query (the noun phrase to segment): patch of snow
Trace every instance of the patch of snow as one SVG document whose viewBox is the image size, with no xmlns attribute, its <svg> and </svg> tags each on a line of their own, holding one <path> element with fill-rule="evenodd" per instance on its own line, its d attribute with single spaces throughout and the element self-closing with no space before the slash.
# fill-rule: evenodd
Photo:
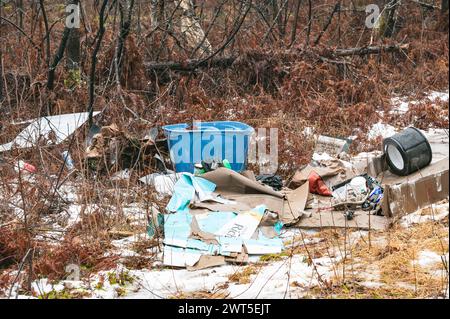
<svg viewBox="0 0 450 319">
<path fill-rule="evenodd" d="M 39 299 L 37 298 L 32 296 L 26 295 L 19 295 L 15 298 L 18 299 L 28 299 L 26 300 L 31 299 Z"/>
<path fill-rule="evenodd" d="M 31 287 L 35 294 L 39 295 L 43 295 L 48 293 L 52 291 L 61 291 L 65 288 L 63 284 L 59 283 L 55 285 L 54 285 L 50 283 L 49 282 L 47 278 L 43 278 L 32 282 L 32 283 Z"/>
<path fill-rule="evenodd" d="M 334 258 L 323 257 L 314 260 L 317 269 L 307 263 L 305 257 L 300 255 L 296 255 L 291 258 L 287 258 L 267 264 L 255 264 L 256 274 L 251 275 L 249 284 L 241 284 L 229 281 L 229 276 L 243 270 L 249 266 L 229 265 L 195 271 L 189 271 L 185 269 L 141 270 L 130 270 L 129 274 L 134 278 L 133 289 L 127 289 L 127 294 L 122 298 L 148 298 L 155 299 L 171 297 L 181 293 L 186 293 L 198 291 L 216 291 L 218 287 L 228 285 L 229 298 L 284 298 L 300 298 L 304 292 L 301 287 L 307 287 L 318 283 L 317 276 L 317 271 L 323 279 L 329 279 L 333 274 L 333 266 L 338 260 Z M 101 289 L 95 289 L 92 295 L 93 298 L 117 298 L 116 285 L 110 285 L 106 279 Z M 291 283 L 295 281 L 300 287 L 292 287 Z M 95 279 L 91 285 L 95 288 Z"/>
<path fill-rule="evenodd" d="M 347 240 L 348 245 L 353 246 L 358 244 L 361 239 L 362 239 L 368 235 L 368 231 L 358 230 L 353 232 L 352 232 L 348 235 Z"/>
<path fill-rule="evenodd" d="M 85 284 L 81 281 L 75 280 L 63 280 L 56 286 L 55 290 L 58 291 L 62 290 L 61 287 L 69 289 L 76 289 L 85 288 Z"/>
<path fill-rule="evenodd" d="M 414 224 L 418 224 L 427 222 L 432 221 L 439 221 L 443 219 L 449 215 L 449 207 L 447 202 L 443 204 L 435 204 L 430 206 L 434 213 L 429 215 L 424 215 L 423 213 L 424 209 L 422 209 L 402 217 L 399 222 L 401 226 L 405 228 L 409 227 Z"/>
<path fill-rule="evenodd" d="M 391 113 L 398 114 L 404 114 L 408 112 L 410 105 L 416 105 L 424 100 L 411 100 L 407 97 L 392 97 L 391 102 L 392 108 Z M 436 91 L 432 91 L 424 98 L 436 103 L 438 99 L 444 102 L 449 102 L 449 91 L 441 92 Z"/>
<path fill-rule="evenodd" d="M 69 217 L 67 221 L 69 227 L 80 221 L 80 214 L 82 207 L 83 206 L 77 205 L 69 205 L 66 211 L 68 213 Z"/>
<path fill-rule="evenodd" d="M 267 266 L 261 268 L 256 274 L 251 276 L 250 283 L 246 284 L 241 284 L 233 283 L 227 288 L 230 293 L 230 298 L 239 299 L 251 299 L 282 298 L 286 296 L 288 298 L 298 298 L 304 293 L 303 289 L 299 287 L 293 287 L 289 284 L 296 282 L 298 286 L 303 286 L 308 287 L 318 283 L 317 274 L 313 268 L 306 263 L 303 256 L 296 255 L 291 258 L 287 258 L 281 261 L 274 262 Z M 329 267 L 320 265 L 315 261 L 318 273 L 325 279 L 329 278 L 333 274 Z"/>
<path fill-rule="evenodd" d="M 405 97 L 395 97 L 391 99 L 392 109 L 392 113 L 404 114 L 404 113 L 408 112 L 409 108 L 409 104 L 410 104 Z"/>
<path fill-rule="evenodd" d="M 331 160 L 335 158 L 333 157 L 328 154 L 324 152 L 325 153 L 314 153 L 312 157 L 312 160 L 317 162 Z"/>
<path fill-rule="evenodd" d="M 154 186 L 158 194 L 162 196 L 171 196 L 173 193 L 175 184 L 181 176 L 183 174 L 179 173 L 164 174 L 158 173 L 153 173 L 140 178 L 141 182 Z"/>
<path fill-rule="evenodd" d="M 394 284 L 396 285 L 395 286 L 399 287 L 399 288 L 411 290 L 415 291 L 417 287 L 412 284 L 404 282 L 398 282 Z"/>
<path fill-rule="evenodd" d="M 131 173 L 129 169 L 125 169 L 120 171 L 119 171 L 114 174 L 113 175 L 111 178 L 112 181 L 127 180 L 129 180 L 131 175 Z"/>
<path fill-rule="evenodd" d="M 397 132 L 396 128 L 388 124 L 385 124 L 381 122 L 374 124 L 368 133 L 367 136 L 369 140 L 375 139 L 380 136 L 383 138 L 387 138 L 392 136 L 397 133 Z"/>
<path fill-rule="evenodd" d="M 183 269 L 177 269 L 153 270 L 149 271 L 143 270 L 133 270 L 129 272 L 135 277 L 139 284 L 140 288 L 138 292 L 132 293 L 126 296 L 126 298 L 148 298 L 155 299 L 171 297 L 181 292 L 192 292 L 202 290 L 210 291 L 214 289 L 216 285 L 223 283 L 228 281 L 228 276 L 236 271 L 239 267 L 229 265 L 197 271 L 190 271 Z"/>
<path fill-rule="evenodd" d="M 436 101 L 434 100 L 439 99 L 444 102 L 448 102 L 449 100 L 449 91 L 442 92 L 432 91 L 426 97 L 432 101 Z"/>
<path fill-rule="evenodd" d="M 307 236 L 311 236 L 316 234 L 320 231 L 313 229 L 303 229 L 292 227 L 288 227 L 290 228 L 283 228 L 279 236 L 283 241 L 293 240 L 291 239 L 301 236 L 301 232 L 302 233 Z"/>
<path fill-rule="evenodd" d="M 448 255 L 446 256 L 442 256 L 432 251 L 428 250 L 424 250 L 419 253 L 418 260 L 412 262 L 416 262 L 419 266 L 424 267 L 430 266 L 435 264 L 438 263 L 442 263 L 442 257 L 446 258 L 448 261 Z"/>
</svg>

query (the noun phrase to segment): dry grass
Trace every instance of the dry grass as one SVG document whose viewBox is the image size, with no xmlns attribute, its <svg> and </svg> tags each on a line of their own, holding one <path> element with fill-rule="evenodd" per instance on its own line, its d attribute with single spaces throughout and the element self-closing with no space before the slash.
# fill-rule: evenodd
<svg viewBox="0 0 450 319">
<path fill-rule="evenodd" d="M 228 278 L 230 282 L 235 282 L 239 284 L 247 284 L 251 282 L 251 276 L 258 273 L 258 267 L 254 265 L 249 265 L 251 266 L 246 266 L 245 268 L 230 275 Z"/>
<path fill-rule="evenodd" d="M 375 295 L 386 293 L 388 297 L 432 297 L 441 296 L 448 282 L 448 264 L 440 261 L 426 267 L 419 266 L 418 261 L 421 251 L 432 251 L 441 256 L 448 253 L 448 226 L 440 223 L 429 222 L 412 226 L 406 229 L 397 226 L 385 233 L 373 234 L 371 246 L 368 241 L 360 241 L 352 248 L 346 263 L 348 271 L 346 281 L 343 285 L 348 288 L 348 282 L 355 282 L 365 281 L 368 274 L 375 277 L 382 285 L 381 289 L 357 286 L 352 288 L 351 293 L 355 293 L 362 289 L 364 294 Z M 334 279 L 338 282 L 342 281 L 342 277 L 338 276 Z M 436 275 L 436 271 L 442 272 L 442 276 Z M 405 290 L 410 292 L 404 294 Z"/>
</svg>

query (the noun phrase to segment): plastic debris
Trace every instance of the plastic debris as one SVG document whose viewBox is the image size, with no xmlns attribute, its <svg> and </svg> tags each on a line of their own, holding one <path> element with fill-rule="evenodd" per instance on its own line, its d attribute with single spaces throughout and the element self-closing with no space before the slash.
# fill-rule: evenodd
<svg viewBox="0 0 450 319">
<path fill-rule="evenodd" d="M 215 185 L 207 180 L 189 173 L 183 173 L 182 175 L 175 185 L 174 193 L 166 208 L 169 212 L 174 212 L 185 209 L 189 203 L 197 198 L 201 201 L 208 199 L 212 199 L 211 195 L 215 188 Z"/>
<path fill-rule="evenodd" d="M 274 190 L 279 191 L 281 190 L 283 186 L 283 182 L 281 177 L 277 175 L 271 174 L 273 175 L 269 175 L 265 174 L 267 175 L 260 175 L 256 176 L 256 179 L 264 184 L 269 186 L 273 188 Z"/>
<path fill-rule="evenodd" d="M 155 207 L 151 207 L 151 212 L 152 213 L 147 216 L 148 223 L 147 228 L 147 234 L 148 234 L 150 238 L 152 238 L 156 236 L 160 236 L 163 232 L 164 224 L 164 215 L 159 212 Z"/>
<path fill-rule="evenodd" d="M 33 121 L 11 142 L 0 146 L 0 151 L 7 151 L 14 148 L 29 148 L 35 146 L 38 142 L 42 141 L 49 145 L 50 144 L 56 145 L 62 142 L 87 121 L 89 112 L 83 113 L 75 113 L 44 117 L 40 118 Z M 101 112 L 94 112 L 94 116 L 100 113 Z"/>
<path fill-rule="evenodd" d="M 383 188 L 379 186 L 375 186 L 364 203 L 363 202 L 362 209 L 365 210 L 373 210 L 378 211 L 381 207 L 381 202 L 383 198 Z"/>
<path fill-rule="evenodd" d="M 312 171 L 309 175 L 308 177 L 310 192 L 313 193 L 322 195 L 327 196 L 331 196 L 332 194 L 331 192 L 320 176 L 314 171 Z"/>
<path fill-rule="evenodd" d="M 153 186 L 158 194 L 163 196 L 166 195 L 172 195 L 174 191 L 175 184 L 182 175 L 182 173 L 170 172 L 166 174 L 160 173 L 153 173 L 142 177 L 138 180 L 144 183 Z"/>
<path fill-rule="evenodd" d="M 347 220 L 353 220 L 355 212 L 350 210 L 349 210 L 345 212 L 345 216 Z"/>
<path fill-rule="evenodd" d="M 363 195 L 367 194 L 367 189 L 366 180 L 365 178 L 361 176 L 357 176 L 350 181 L 350 185 L 355 193 L 358 195 Z"/>
<path fill-rule="evenodd" d="M 218 162 L 214 160 L 210 162 L 203 161 L 194 165 L 194 174 L 196 175 L 200 175 L 214 170 L 220 167 L 224 167 L 228 169 L 231 169 L 231 165 L 229 161 L 226 159 L 222 160 L 224 161 Z"/>
<path fill-rule="evenodd" d="M 34 173 L 37 171 L 36 167 L 30 164 L 23 161 L 24 160 L 19 160 L 17 164 L 17 166 L 15 166 L 15 169 L 17 172 L 22 171 L 26 171 L 30 173 Z"/>
<path fill-rule="evenodd" d="M 73 170 L 75 167 L 74 161 L 73 160 L 69 152 L 67 151 L 63 151 L 62 154 L 63 159 L 65 164 L 69 171 Z"/>
</svg>

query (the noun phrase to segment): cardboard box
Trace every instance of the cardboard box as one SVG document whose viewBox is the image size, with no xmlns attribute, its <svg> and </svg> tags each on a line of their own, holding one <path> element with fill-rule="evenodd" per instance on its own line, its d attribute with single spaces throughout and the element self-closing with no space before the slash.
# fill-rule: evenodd
<svg viewBox="0 0 450 319">
<path fill-rule="evenodd" d="M 385 216 L 397 218 L 444 199 L 448 198 L 449 194 L 449 158 L 447 157 L 426 167 L 419 171 L 408 176 L 403 177 L 397 176 L 388 171 L 385 171 L 379 174 L 378 179 L 384 185 L 384 196 L 382 204 L 382 208 Z"/>
</svg>

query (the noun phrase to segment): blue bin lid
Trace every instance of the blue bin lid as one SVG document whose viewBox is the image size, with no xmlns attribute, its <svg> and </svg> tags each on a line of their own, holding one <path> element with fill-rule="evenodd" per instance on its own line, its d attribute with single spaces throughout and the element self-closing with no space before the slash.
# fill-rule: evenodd
<svg viewBox="0 0 450 319">
<path fill-rule="evenodd" d="M 214 122 L 194 122 L 195 125 L 199 125 L 199 127 L 195 129 L 190 128 L 189 124 L 185 123 L 168 125 L 163 126 L 164 131 L 169 132 L 181 133 L 198 132 L 204 132 L 213 133 L 215 132 L 220 133 L 229 131 L 245 133 L 251 135 L 255 130 L 250 126 L 244 123 L 233 121 L 216 121 Z"/>
</svg>

